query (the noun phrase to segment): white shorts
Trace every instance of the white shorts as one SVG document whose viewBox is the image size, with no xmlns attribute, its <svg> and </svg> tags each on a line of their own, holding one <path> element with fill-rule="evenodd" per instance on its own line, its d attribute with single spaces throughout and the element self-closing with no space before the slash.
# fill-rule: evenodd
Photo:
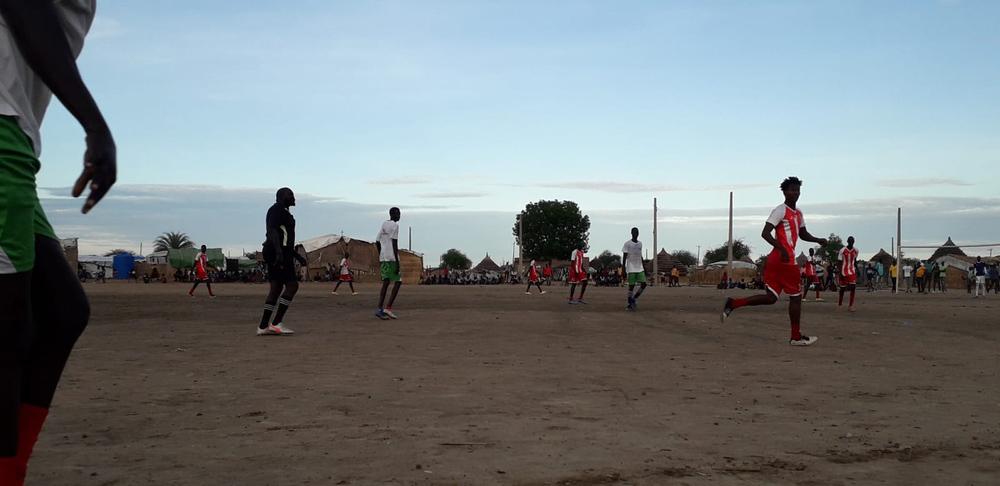
<svg viewBox="0 0 1000 486">
<path fill-rule="evenodd" d="M 985 276 L 977 276 L 976 279 L 977 284 L 985 284 Z"/>
</svg>

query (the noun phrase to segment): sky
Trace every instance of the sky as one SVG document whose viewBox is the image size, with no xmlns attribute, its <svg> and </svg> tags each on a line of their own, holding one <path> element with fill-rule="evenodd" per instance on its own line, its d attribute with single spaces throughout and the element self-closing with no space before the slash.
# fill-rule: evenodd
<svg viewBox="0 0 1000 486">
<path fill-rule="evenodd" d="M 903 208 L 903 241 L 911 245 L 938 245 L 950 236 L 959 244 L 1000 244 L 1000 29 L 1000 3 L 989 1 L 550 1 L 213 1 L 142 2 L 102 0 L 78 66 L 111 125 L 118 145 L 119 178 L 110 195 L 90 215 L 79 215 L 80 202 L 67 198 L 84 150 L 82 130 L 56 101 L 44 122 L 40 198 L 60 237 L 80 237 L 81 254 L 124 248 L 148 253 L 155 237 L 165 231 L 184 231 L 196 242 L 235 253 L 261 248 L 265 213 L 280 186 L 295 190 L 299 240 L 336 232 L 371 241 L 391 205 L 402 208 L 401 245 L 425 253 L 425 265 L 434 265 L 445 250 L 458 247 L 476 262 L 488 253 L 499 262 L 511 259 L 514 216 L 529 202 L 545 199 L 574 200 L 591 219 L 590 252 L 619 251 L 633 225 L 652 252 L 652 201 L 659 199 L 659 248 L 703 251 L 726 242 L 729 191 L 734 192 L 735 237 L 746 239 L 756 256 L 769 250 L 759 232 L 770 210 L 783 201 L 777 185 L 790 174 L 805 180 L 799 204 L 812 234 L 854 235 L 863 256 L 891 246 L 898 206 Z"/>
</svg>

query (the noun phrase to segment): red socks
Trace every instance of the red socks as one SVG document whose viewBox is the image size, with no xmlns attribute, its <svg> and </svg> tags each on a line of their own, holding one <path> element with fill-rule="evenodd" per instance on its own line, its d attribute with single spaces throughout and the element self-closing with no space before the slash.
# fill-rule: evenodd
<svg viewBox="0 0 1000 486">
<path fill-rule="evenodd" d="M 850 299 L 849 304 L 852 308 L 854 306 L 855 300 L 855 291 L 853 290 L 851 290 L 850 295 Z"/>
<path fill-rule="evenodd" d="M 794 320 L 791 324 L 791 339 L 796 340 L 801 339 L 800 327 L 800 323 Z"/>
<path fill-rule="evenodd" d="M 19 412 L 18 446 L 16 460 L 16 481 L 14 485 L 23 485 L 26 475 L 28 462 L 33 449 L 48 413 L 49 409 L 27 404 L 21 404 Z"/>
</svg>

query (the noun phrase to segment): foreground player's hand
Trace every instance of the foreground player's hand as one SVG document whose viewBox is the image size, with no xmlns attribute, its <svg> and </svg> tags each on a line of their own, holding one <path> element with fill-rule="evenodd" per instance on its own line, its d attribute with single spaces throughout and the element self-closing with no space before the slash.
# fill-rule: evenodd
<svg viewBox="0 0 1000 486">
<path fill-rule="evenodd" d="M 825 246 L 828 244 L 828 240 L 824 238 L 820 238 L 817 242 L 820 246 Z"/>
<path fill-rule="evenodd" d="M 116 147 L 112 136 L 108 128 L 88 133 L 86 137 L 86 151 L 84 155 L 84 169 L 75 183 L 72 192 L 72 197 L 79 197 L 89 185 L 90 192 L 82 208 L 82 213 L 87 213 L 104 197 L 116 180 L 117 171 L 116 166 Z"/>
</svg>

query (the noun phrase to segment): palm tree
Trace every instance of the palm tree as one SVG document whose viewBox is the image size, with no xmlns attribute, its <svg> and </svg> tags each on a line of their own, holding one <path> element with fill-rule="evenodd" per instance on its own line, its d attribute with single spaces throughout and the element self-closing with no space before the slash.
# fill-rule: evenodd
<svg viewBox="0 0 1000 486">
<path fill-rule="evenodd" d="M 186 234 L 182 232 L 166 232 L 158 236 L 154 241 L 154 251 L 165 251 L 171 249 L 191 248 L 195 245 Z"/>
</svg>

